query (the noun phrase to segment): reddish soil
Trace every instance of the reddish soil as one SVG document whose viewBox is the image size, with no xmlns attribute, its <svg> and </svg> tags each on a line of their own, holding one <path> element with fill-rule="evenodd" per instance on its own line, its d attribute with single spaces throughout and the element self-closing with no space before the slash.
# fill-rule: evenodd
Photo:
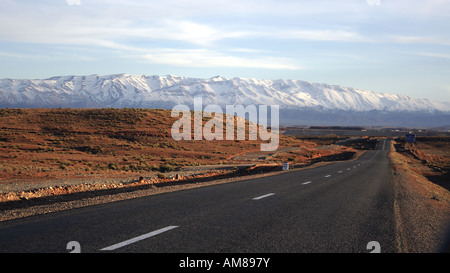
<svg viewBox="0 0 450 273">
<path fill-rule="evenodd" d="M 351 153 L 356 151 L 342 146 L 330 146 L 325 149 L 314 141 L 299 139 L 295 137 L 280 135 L 278 150 L 268 157 L 242 158 L 237 155 L 247 155 L 253 152 L 259 153 L 261 140 L 189 140 L 175 141 L 171 135 L 171 127 L 178 118 L 171 116 L 171 111 L 159 109 L 0 109 L 0 201 L 13 201 L 45 196 L 60 195 L 77 192 L 128 187 L 144 178 L 153 184 L 175 180 L 183 181 L 182 177 L 222 175 L 222 171 L 218 173 L 214 170 L 197 172 L 186 172 L 183 168 L 209 165 L 272 164 L 276 166 L 288 161 L 300 165 L 307 165 L 323 160 L 339 159 L 340 155 Z M 209 121 L 204 117 L 203 123 Z M 177 178 L 174 172 L 180 173 Z"/>
</svg>

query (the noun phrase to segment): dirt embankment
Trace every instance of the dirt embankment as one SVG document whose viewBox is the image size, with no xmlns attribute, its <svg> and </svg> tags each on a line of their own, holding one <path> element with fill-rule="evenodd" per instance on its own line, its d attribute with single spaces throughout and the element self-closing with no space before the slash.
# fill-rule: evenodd
<svg viewBox="0 0 450 273">
<path fill-rule="evenodd" d="M 395 181 L 395 192 L 396 196 L 394 205 L 395 209 L 398 235 L 397 241 L 401 252 L 412 253 L 426 253 L 443 251 L 443 246 L 448 238 L 450 225 L 450 192 L 445 188 L 434 183 L 425 177 L 433 172 L 437 176 L 436 170 L 432 169 L 416 158 L 409 152 L 401 149 L 397 153 L 396 148 L 402 147 L 393 143 L 391 149 L 390 157 L 392 162 Z"/>
</svg>

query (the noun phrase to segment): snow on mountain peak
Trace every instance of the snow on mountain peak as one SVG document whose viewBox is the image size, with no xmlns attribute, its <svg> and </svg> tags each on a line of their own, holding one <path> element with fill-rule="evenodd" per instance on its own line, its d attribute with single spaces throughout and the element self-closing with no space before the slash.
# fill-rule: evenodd
<svg viewBox="0 0 450 273">
<path fill-rule="evenodd" d="M 358 111 L 403 111 L 408 112 L 419 111 L 432 112 L 437 111 L 450 112 L 450 105 L 446 103 L 436 102 L 425 99 L 414 99 L 404 95 L 386 94 L 335 85 L 331 85 L 297 80 L 269 80 L 237 78 L 228 79 L 219 75 L 208 79 L 201 79 L 176 76 L 172 75 L 160 76 L 139 76 L 123 73 L 124 74 L 79 76 L 62 76 L 39 80 L 4 79 L 0 80 L 0 107 L 155 107 L 159 106 L 167 108 L 177 104 L 192 104 L 194 96 L 205 96 L 205 103 L 214 103 L 219 105 L 248 104 L 262 104 L 271 105 L 276 104 L 285 109 L 308 109 Z"/>
</svg>

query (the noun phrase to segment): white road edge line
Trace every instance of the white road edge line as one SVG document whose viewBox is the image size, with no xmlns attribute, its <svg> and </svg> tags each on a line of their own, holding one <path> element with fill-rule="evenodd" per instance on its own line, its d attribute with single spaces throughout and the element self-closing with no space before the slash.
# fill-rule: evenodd
<svg viewBox="0 0 450 273">
<path fill-rule="evenodd" d="M 266 194 L 258 197 L 252 198 L 252 200 L 260 200 L 260 199 L 268 197 L 273 195 L 276 193 L 268 193 L 270 194 Z"/>
<path fill-rule="evenodd" d="M 109 251 L 117 249 L 127 245 L 132 244 L 141 240 L 143 240 L 162 233 L 173 229 L 179 227 L 177 226 L 168 226 L 164 228 L 163 228 L 144 234 L 130 239 L 104 248 L 101 249 L 101 251 Z"/>
<path fill-rule="evenodd" d="M 312 181 L 309 181 L 302 183 L 302 185 L 306 185 L 312 183 Z"/>
</svg>

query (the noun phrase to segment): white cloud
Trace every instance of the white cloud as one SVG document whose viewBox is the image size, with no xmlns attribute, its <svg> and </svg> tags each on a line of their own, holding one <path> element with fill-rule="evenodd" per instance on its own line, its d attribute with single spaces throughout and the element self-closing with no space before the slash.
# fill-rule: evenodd
<svg viewBox="0 0 450 273">
<path fill-rule="evenodd" d="M 373 6 L 377 5 L 377 6 L 381 5 L 381 0 L 366 0 L 366 1 L 369 6 Z"/>
<path fill-rule="evenodd" d="M 446 45 L 446 46 L 450 45 L 450 39 L 446 38 L 435 37 L 415 36 L 393 36 L 391 38 L 393 42 L 403 44 L 420 44 L 441 45 Z"/>
<path fill-rule="evenodd" d="M 274 37 L 289 39 L 297 39 L 317 41 L 350 41 L 354 42 L 367 41 L 371 40 L 362 36 L 358 33 L 353 31 L 338 30 L 328 29 L 321 30 L 295 30 L 281 31 L 277 33 L 270 34 Z"/>
<path fill-rule="evenodd" d="M 318 3 L 309 3 L 317 1 L 255 1 L 228 1 L 214 2 L 202 0 L 163 1 L 158 3 L 146 1 L 118 0 L 94 0 L 84 3 L 82 12 L 77 9 L 60 10 L 52 6 L 41 8 L 41 12 L 36 12 L 32 5 L 19 1 L 2 0 L 7 4 L 0 4 L 0 39 L 4 41 L 37 43 L 87 45 L 98 45 L 110 43 L 120 43 L 131 47 L 134 40 L 147 41 L 171 41 L 203 46 L 215 46 L 224 39 L 242 39 L 261 38 L 270 40 L 283 39 L 290 39 L 320 41 L 333 41 L 364 42 L 371 41 L 370 37 L 364 36 L 360 34 L 372 32 L 352 25 L 339 24 L 333 16 L 320 17 L 323 24 L 315 29 L 303 23 L 301 17 L 296 18 L 291 14 L 296 11 L 300 14 L 339 13 L 345 8 L 351 17 L 361 4 L 351 4 L 347 1 L 322 1 Z M 282 11 L 286 11 L 285 18 L 292 18 L 292 22 L 280 20 L 271 25 L 253 25 L 251 20 L 239 19 L 236 24 L 229 15 L 224 15 L 224 11 L 232 12 L 231 14 L 265 15 L 272 10 L 271 19 L 278 18 Z M 413 14 L 419 7 L 434 10 L 441 6 L 445 0 L 423 1 L 430 5 L 420 4 L 415 0 L 410 4 L 402 2 L 406 12 L 397 11 L 398 4 L 386 3 L 391 12 L 402 14 L 408 12 Z M 438 37 L 431 39 L 413 36 L 403 36 L 399 35 L 390 40 L 397 43 L 432 42 L 442 43 Z M 200 16 L 213 17 L 218 14 L 222 20 L 199 20 Z M 65 0 L 68 5 L 81 5 L 81 0 Z M 376 5 L 382 0 L 367 0 L 367 4 Z M 378 35 L 379 39 L 383 39 L 384 35 Z M 263 48 L 260 43 L 257 48 Z"/>
<path fill-rule="evenodd" d="M 179 49 L 159 49 L 143 56 L 144 59 L 153 63 L 167 64 L 176 66 L 197 67 L 210 67 L 253 68 L 276 69 L 284 69 L 291 70 L 302 69 L 297 65 L 293 64 L 290 60 L 283 58 L 266 57 L 252 58 L 248 58 L 226 55 L 212 50 L 202 49 L 187 50 L 185 49 L 177 50 Z"/>
<path fill-rule="evenodd" d="M 450 54 L 439 53 L 425 52 L 420 52 L 415 54 L 418 54 L 416 55 L 431 57 L 446 59 L 449 59 L 450 61 Z"/>
<path fill-rule="evenodd" d="M 336 44 L 326 42 L 348 42 L 346 49 L 350 50 L 350 55 L 357 45 L 349 43 L 381 41 L 385 43 L 410 44 L 418 43 L 423 44 L 450 45 L 450 41 L 447 36 L 441 35 L 439 29 L 445 26 L 438 25 L 433 33 L 414 32 L 414 27 L 403 32 L 391 32 L 402 28 L 396 17 L 409 18 L 417 14 L 443 14 L 449 9 L 444 7 L 448 0 L 400 0 L 396 1 L 366 0 L 358 1 L 336 0 L 311 1 L 307 0 L 235 0 L 229 1 L 195 0 L 142 1 L 132 0 L 93 0 L 81 2 L 81 0 L 66 0 L 67 5 L 77 5 L 81 8 L 73 8 L 62 5 L 54 5 L 52 1 L 24 1 L 2 0 L 0 4 L 0 41 L 5 44 L 9 43 L 64 45 L 90 47 L 113 50 L 123 56 L 141 56 L 148 61 L 180 66 L 207 67 L 237 67 L 283 69 L 302 69 L 292 59 L 302 55 L 294 49 L 297 44 L 307 47 L 314 43 L 301 43 L 305 41 L 323 42 L 323 52 L 334 53 L 334 49 L 327 46 Z M 381 4 L 380 8 L 375 9 L 367 6 Z M 370 22 L 373 18 L 381 20 L 378 28 L 378 21 Z M 431 16 L 425 22 L 434 22 Z M 8 52 L 2 48 L 4 57 Z M 365 20 L 362 25 L 358 20 Z M 396 26 L 387 28 L 386 25 Z M 47 51 L 41 55 L 48 55 Z"/>
<path fill-rule="evenodd" d="M 9 52 L 0 52 L 0 56 L 9 57 L 9 58 L 26 59 L 33 58 L 36 57 L 32 55 L 20 54 Z"/>
<path fill-rule="evenodd" d="M 77 5 L 77 6 L 81 5 L 81 0 L 66 0 L 66 3 L 69 5 Z"/>
<path fill-rule="evenodd" d="M 137 30 L 128 34 L 131 35 L 135 35 L 143 38 L 165 40 L 181 41 L 198 45 L 209 45 L 216 41 L 229 38 L 236 38 L 247 37 L 252 34 L 249 32 L 237 30 L 229 30 L 223 29 L 209 25 L 186 20 L 165 20 L 165 21 L 153 26 L 146 26 L 136 29 Z M 124 31 L 123 35 L 127 35 L 126 31 Z"/>
</svg>

